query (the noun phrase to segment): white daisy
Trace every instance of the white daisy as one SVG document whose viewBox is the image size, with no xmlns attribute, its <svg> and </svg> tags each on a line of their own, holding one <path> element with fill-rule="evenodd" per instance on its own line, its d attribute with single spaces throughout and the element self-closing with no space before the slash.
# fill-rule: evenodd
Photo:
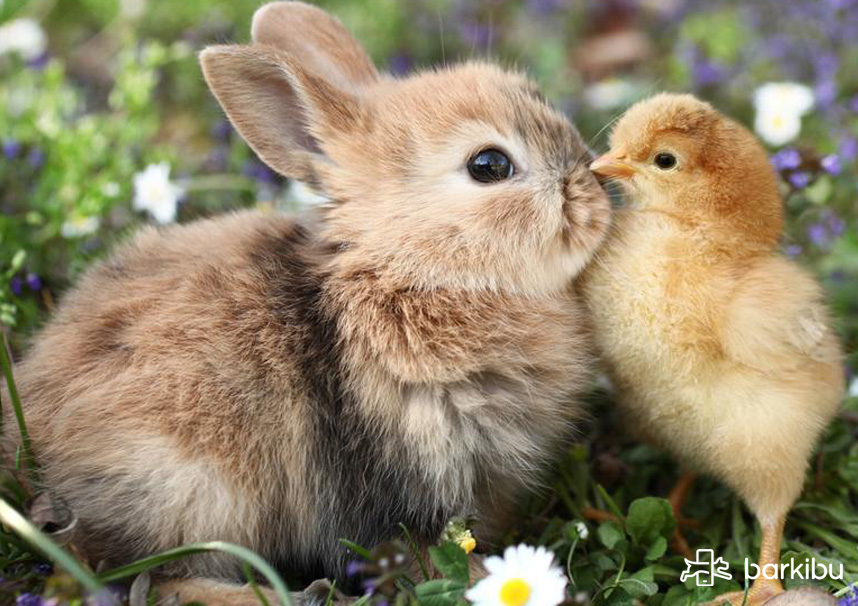
<svg viewBox="0 0 858 606">
<path fill-rule="evenodd" d="M 638 87 L 630 81 L 617 78 L 608 78 L 592 84 L 585 89 L 584 96 L 587 103 L 592 107 L 599 110 L 608 110 L 615 109 L 628 104 L 638 96 Z"/>
<path fill-rule="evenodd" d="M 767 143 L 774 145 L 782 145 L 794 139 L 799 135 L 801 127 L 801 117 L 813 108 L 814 100 L 813 91 L 807 86 L 795 82 L 765 83 L 754 92 L 754 103 L 756 111 L 755 130 Z"/>
<path fill-rule="evenodd" d="M 0 55 L 11 53 L 19 53 L 23 59 L 28 61 L 36 59 L 44 53 L 47 47 L 47 36 L 37 21 L 29 18 L 22 18 L 9 21 L 0 27 Z"/>
<path fill-rule="evenodd" d="M 756 132 L 763 140 L 772 145 L 777 146 L 783 145 L 795 139 L 799 135 L 801 128 L 801 116 L 793 112 L 775 111 L 758 111 L 756 115 L 754 127 Z"/>
<path fill-rule="evenodd" d="M 184 189 L 170 181 L 169 177 L 170 169 L 169 163 L 164 162 L 157 164 L 150 164 L 144 171 L 137 173 L 134 177 L 134 194 L 133 206 L 135 210 L 148 212 L 157 222 L 164 224 L 174 221 L 176 216 L 179 198 L 184 194 Z"/>
<path fill-rule="evenodd" d="M 490 575 L 467 591 L 465 597 L 476 606 L 555 606 L 565 599 L 566 579 L 561 569 L 554 565 L 554 555 L 543 547 L 536 548 L 526 545 L 519 545 L 505 549 L 503 558 L 496 556 L 489 557 L 483 562 Z"/>
<path fill-rule="evenodd" d="M 74 215 L 61 225 L 61 235 L 67 239 L 73 239 L 83 237 L 95 233 L 98 229 L 100 225 L 100 218 L 96 216 Z"/>
<path fill-rule="evenodd" d="M 852 397 L 858 398 L 858 376 L 851 381 L 848 391 L 849 396 Z"/>
</svg>

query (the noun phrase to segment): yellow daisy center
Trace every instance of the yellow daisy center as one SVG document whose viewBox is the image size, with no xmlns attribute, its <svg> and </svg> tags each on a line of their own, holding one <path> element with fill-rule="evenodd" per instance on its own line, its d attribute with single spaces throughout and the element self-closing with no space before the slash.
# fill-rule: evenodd
<svg viewBox="0 0 858 606">
<path fill-rule="evenodd" d="M 775 128 L 780 128 L 784 125 L 784 121 L 783 117 L 779 116 L 775 116 L 772 120 L 772 123 Z"/>
<path fill-rule="evenodd" d="M 500 601 L 505 606 L 524 606 L 529 600 L 531 593 L 531 588 L 527 582 L 520 578 L 513 578 L 506 581 L 502 586 L 500 592 Z"/>
</svg>

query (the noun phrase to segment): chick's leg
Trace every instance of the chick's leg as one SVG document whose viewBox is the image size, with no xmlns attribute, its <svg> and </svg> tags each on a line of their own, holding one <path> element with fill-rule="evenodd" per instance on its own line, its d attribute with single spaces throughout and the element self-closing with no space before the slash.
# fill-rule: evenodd
<svg viewBox="0 0 858 606">
<path fill-rule="evenodd" d="M 681 531 L 681 526 L 689 526 L 694 527 L 697 521 L 685 519 L 681 512 L 696 478 L 696 474 L 689 472 L 683 472 L 676 484 L 669 494 L 668 499 L 673 511 L 674 517 L 677 523 L 677 527 L 671 540 L 671 545 L 674 550 L 688 559 L 694 559 L 694 554 Z"/>
<path fill-rule="evenodd" d="M 757 568 L 751 571 L 759 574 L 752 584 L 745 602 L 744 592 L 733 592 L 720 596 L 714 601 L 708 604 L 712 606 L 727 604 L 734 606 L 760 606 L 773 597 L 785 591 L 779 578 L 766 578 L 766 573 L 770 577 L 778 577 L 780 566 L 780 547 L 783 535 L 785 517 L 781 517 L 773 522 L 762 524 L 762 540 Z"/>
</svg>

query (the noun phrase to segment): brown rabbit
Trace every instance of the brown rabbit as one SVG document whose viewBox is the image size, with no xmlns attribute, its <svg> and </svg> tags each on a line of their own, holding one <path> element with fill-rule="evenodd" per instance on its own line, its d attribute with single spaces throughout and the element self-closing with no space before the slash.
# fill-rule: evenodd
<svg viewBox="0 0 858 606">
<path fill-rule="evenodd" d="M 587 168 L 590 157 L 576 130 L 544 101 L 529 79 L 488 64 L 470 63 L 400 79 L 379 75 L 363 50 L 338 21 L 317 8 L 297 2 L 277 2 L 260 8 L 253 19 L 253 45 L 211 46 L 200 55 L 205 78 L 236 128 L 265 162 L 285 176 L 312 182 L 333 201 L 318 212 L 292 218 L 247 212 L 160 230 L 146 229 L 107 261 L 94 267 L 68 295 L 17 371 L 35 448 L 48 489 L 67 503 L 78 517 L 88 558 L 118 564 L 185 543 L 218 539 L 246 545 L 289 572 L 342 577 L 348 555 L 339 538 L 370 546 L 396 536 L 401 522 L 423 543 L 433 542 L 453 515 L 476 516 L 478 537 L 487 540 L 509 506 L 563 443 L 581 409 L 575 396 L 589 381 L 590 349 L 582 311 L 569 286 L 605 233 L 609 219 L 608 199 Z M 187 599 L 240 599 L 207 578 L 240 579 L 234 560 L 201 554 L 172 566 L 165 574 L 198 579 L 172 584 Z M 18 435 L 6 437 L 6 452 L 15 447 Z"/>
</svg>

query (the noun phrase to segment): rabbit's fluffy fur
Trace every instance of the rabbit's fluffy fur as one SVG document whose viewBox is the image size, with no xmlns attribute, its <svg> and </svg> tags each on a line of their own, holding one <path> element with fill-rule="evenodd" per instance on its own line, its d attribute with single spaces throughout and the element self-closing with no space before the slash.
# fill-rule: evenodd
<svg viewBox="0 0 858 606">
<path fill-rule="evenodd" d="M 562 443 L 581 408 L 575 396 L 589 381 L 589 342 L 582 310 L 569 286 L 607 230 L 608 200 L 587 168 L 590 157 L 573 126 L 546 104 L 526 77 L 475 62 L 397 80 L 377 73 L 360 47 L 337 21 L 310 5 L 283 2 L 262 7 L 254 20 L 253 45 L 213 47 L 201 54 L 207 80 L 236 127 L 265 161 L 285 175 L 313 182 L 333 200 L 328 206 L 297 218 L 247 212 L 160 230 L 146 229 L 108 260 L 94 267 L 68 295 L 16 373 L 46 487 L 78 516 L 88 557 L 117 563 L 192 541 L 221 539 L 247 545 L 287 570 L 341 577 L 347 553 L 337 542 L 344 537 L 369 547 L 396 535 L 401 521 L 422 541 L 433 541 L 452 515 L 474 515 L 485 539 Z M 464 166 L 473 152 L 490 147 L 503 149 L 517 166 L 513 178 L 493 184 L 475 183 Z M 173 565 L 171 574 L 235 577 L 235 562 L 201 554 Z M 6 435 L 6 453 L 13 452 L 19 436 Z"/>
</svg>

